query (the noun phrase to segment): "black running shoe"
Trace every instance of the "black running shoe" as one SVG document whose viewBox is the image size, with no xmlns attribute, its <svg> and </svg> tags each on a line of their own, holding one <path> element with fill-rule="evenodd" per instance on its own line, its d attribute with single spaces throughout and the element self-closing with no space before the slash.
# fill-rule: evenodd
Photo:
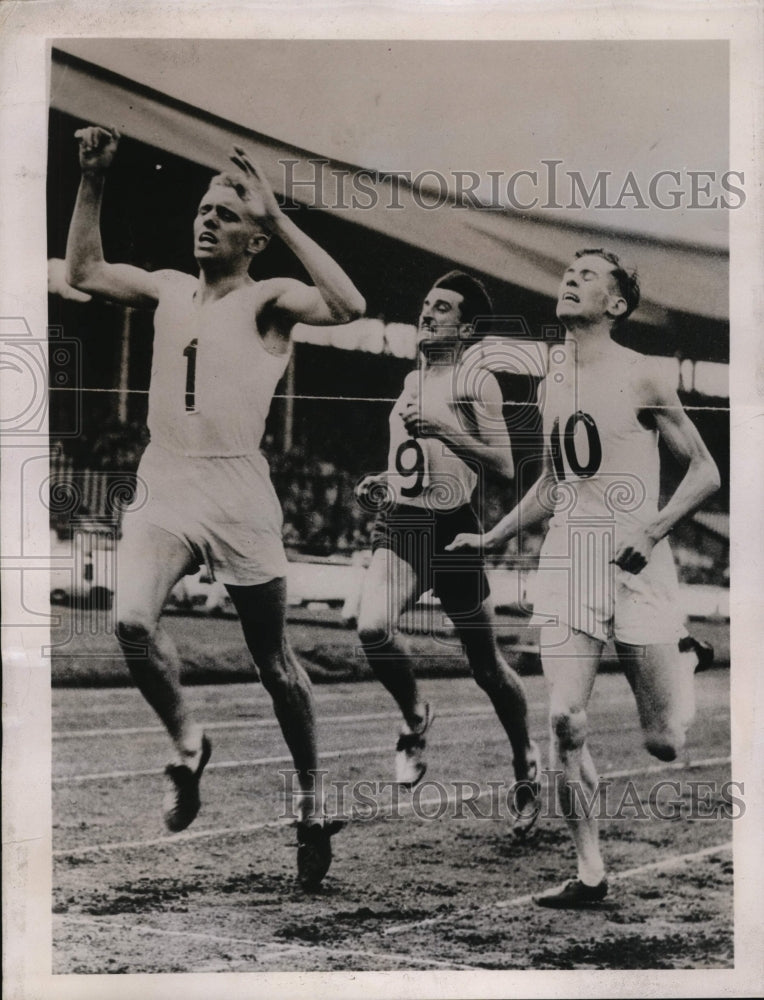
<svg viewBox="0 0 764 1000">
<path fill-rule="evenodd" d="M 329 869 L 332 860 L 331 837 L 339 831 L 345 824 L 341 821 L 336 820 L 331 822 L 318 822 L 312 823 L 298 822 L 297 827 L 297 861 L 298 879 L 302 887 L 309 891 L 316 890 Z"/>
<path fill-rule="evenodd" d="M 199 784 L 204 769 L 211 756 L 211 744 L 207 736 L 203 735 L 199 761 L 194 771 L 186 764 L 169 764 L 164 771 L 171 783 L 164 800 L 164 819 L 167 829 L 173 832 L 180 832 L 189 826 L 196 817 L 200 808 Z"/>
<path fill-rule="evenodd" d="M 709 642 L 695 639 L 693 636 L 687 635 L 679 639 L 678 646 L 680 652 L 694 651 L 697 657 L 697 663 L 695 671 L 700 672 L 708 669 L 713 665 L 715 653 L 714 648 Z"/>
<path fill-rule="evenodd" d="M 608 884 L 606 878 L 594 886 L 590 886 L 577 879 L 569 881 L 560 889 L 538 896 L 534 896 L 533 900 L 537 905 L 550 908 L 571 909 L 587 908 L 600 902 L 605 898 L 608 890 Z"/>
<path fill-rule="evenodd" d="M 528 758 L 528 764 L 526 777 L 517 781 L 514 787 L 514 800 L 515 812 L 512 828 L 512 833 L 518 841 L 529 842 L 537 832 L 536 823 L 541 810 L 541 786 L 538 779 L 540 751 L 536 743 L 531 742 Z"/>
<path fill-rule="evenodd" d="M 434 718 L 428 703 L 425 707 L 425 717 L 419 728 L 415 731 L 408 731 L 400 734 L 396 746 L 395 767 L 396 783 L 407 790 L 412 790 L 421 780 L 426 772 L 427 766 L 424 756 L 426 745 L 426 735 Z"/>
</svg>

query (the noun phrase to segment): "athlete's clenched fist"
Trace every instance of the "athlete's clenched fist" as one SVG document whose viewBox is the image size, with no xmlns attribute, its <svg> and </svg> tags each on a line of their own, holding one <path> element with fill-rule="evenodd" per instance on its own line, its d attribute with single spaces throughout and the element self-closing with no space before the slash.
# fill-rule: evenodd
<svg viewBox="0 0 764 1000">
<path fill-rule="evenodd" d="M 89 127 L 77 130 L 75 136 L 79 143 L 79 162 L 83 174 L 95 174 L 102 173 L 110 167 L 118 146 L 120 135 L 115 128 L 108 129 L 97 126 L 89 126 Z"/>
</svg>

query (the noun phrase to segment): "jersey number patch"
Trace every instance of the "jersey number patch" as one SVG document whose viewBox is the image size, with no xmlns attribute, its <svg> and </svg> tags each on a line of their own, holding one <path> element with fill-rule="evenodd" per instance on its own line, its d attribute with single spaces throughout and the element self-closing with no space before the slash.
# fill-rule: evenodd
<svg viewBox="0 0 764 1000">
<path fill-rule="evenodd" d="M 566 470 L 563 458 L 563 451 L 569 467 L 574 476 L 581 478 L 591 478 L 599 470 L 602 459 L 602 446 L 596 423 L 590 414 L 579 410 L 570 416 L 566 423 L 563 436 L 560 432 L 559 418 L 555 418 L 551 434 L 551 453 L 557 479 L 561 481 L 566 480 Z M 583 423 L 586 433 L 588 448 L 588 459 L 585 465 L 579 461 L 576 449 L 575 435 L 578 423 Z"/>
<path fill-rule="evenodd" d="M 415 477 L 410 485 L 401 487 L 400 492 L 403 497 L 411 498 L 419 496 L 423 490 L 423 483 L 426 469 L 425 456 L 420 444 L 415 438 L 401 443 L 396 451 L 395 460 L 396 472 L 403 478 Z"/>
<path fill-rule="evenodd" d="M 185 398 L 185 408 L 186 412 L 195 412 L 196 408 L 195 392 L 196 372 L 196 363 L 198 339 L 194 338 L 186 347 L 182 353 L 187 360 L 186 373 Z"/>
</svg>

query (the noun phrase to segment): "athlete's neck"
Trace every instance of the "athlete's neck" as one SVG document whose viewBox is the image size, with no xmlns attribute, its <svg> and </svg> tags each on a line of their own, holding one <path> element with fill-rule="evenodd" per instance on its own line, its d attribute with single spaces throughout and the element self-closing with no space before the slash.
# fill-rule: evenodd
<svg viewBox="0 0 764 1000">
<path fill-rule="evenodd" d="M 200 303 L 217 300 L 232 292 L 253 282 L 245 266 L 233 271 L 229 270 L 222 271 L 206 266 L 200 268 L 199 286 L 195 294 L 196 301 Z"/>
<path fill-rule="evenodd" d="M 587 364 L 592 363 L 611 351 L 615 343 L 611 337 L 612 328 L 609 322 L 602 322 L 594 324 L 576 324 L 566 325 L 566 344 L 575 346 L 575 356 L 577 364 Z"/>
<path fill-rule="evenodd" d="M 427 341 L 419 347 L 419 367 L 424 371 L 435 369 L 439 370 L 452 367 L 457 363 L 462 353 L 463 345 L 457 341 L 450 340 L 446 341 Z"/>
</svg>

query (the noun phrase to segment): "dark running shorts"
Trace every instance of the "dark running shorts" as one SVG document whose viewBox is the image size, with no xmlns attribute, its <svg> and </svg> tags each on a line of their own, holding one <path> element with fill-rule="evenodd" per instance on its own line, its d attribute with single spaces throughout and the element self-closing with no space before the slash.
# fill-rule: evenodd
<svg viewBox="0 0 764 1000">
<path fill-rule="evenodd" d="M 389 549 L 413 568 L 417 576 L 420 594 L 432 589 L 451 618 L 477 611 L 490 593 L 482 556 L 472 552 L 451 553 L 443 550 L 459 533 L 481 533 L 483 529 L 473 508 L 469 504 L 445 513 L 414 506 L 395 505 L 390 510 L 380 513 L 375 522 L 372 534 L 372 550 Z"/>
</svg>

